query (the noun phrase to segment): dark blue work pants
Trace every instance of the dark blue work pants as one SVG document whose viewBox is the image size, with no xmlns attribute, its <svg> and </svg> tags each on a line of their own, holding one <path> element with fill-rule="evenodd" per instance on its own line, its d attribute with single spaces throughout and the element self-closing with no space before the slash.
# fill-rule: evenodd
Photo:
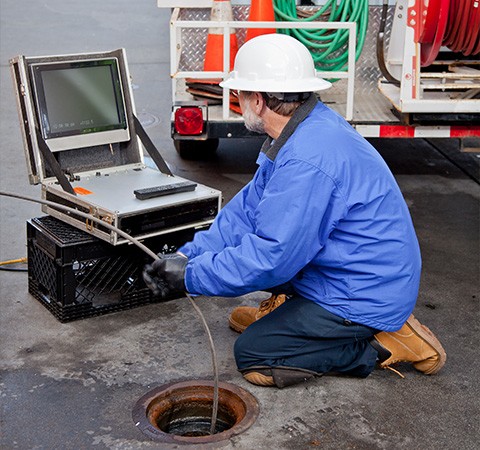
<svg viewBox="0 0 480 450">
<path fill-rule="evenodd" d="M 235 344 L 234 351 L 237 367 L 241 371 L 251 367 L 261 366 L 276 367 L 280 366 L 305 369 L 319 373 L 336 372 L 361 377 L 367 377 L 375 367 L 377 352 L 368 342 L 379 330 L 345 320 L 329 312 L 314 302 L 298 296 L 294 296 L 270 313 L 252 324 L 240 335 Z"/>
</svg>

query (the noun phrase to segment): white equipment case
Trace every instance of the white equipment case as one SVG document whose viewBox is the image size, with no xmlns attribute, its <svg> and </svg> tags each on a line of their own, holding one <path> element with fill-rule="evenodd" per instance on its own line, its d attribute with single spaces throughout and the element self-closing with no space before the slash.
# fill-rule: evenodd
<svg viewBox="0 0 480 450">
<path fill-rule="evenodd" d="M 38 57 L 16 56 L 10 63 L 15 88 L 30 184 L 42 184 L 42 198 L 90 214 L 118 228 L 136 238 L 142 239 L 183 229 L 204 227 L 213 221 L 221 206 L 221 192 L 173 175 L 136 117 L 125 50 L 119 49 L 108 52 Z M 43 211 L 59 219 L 115 245 L 127 242 L 116 233 L 96 223 L 54 207 L 43 205 Z M 175 186 L 187 185 L 189 190 L 141 200 L 134 194 L 135 190 L 161 186 Z M 143 156 L 144 148 L 149 154 L 159 170 L 146 165 Z"/>
</svg>

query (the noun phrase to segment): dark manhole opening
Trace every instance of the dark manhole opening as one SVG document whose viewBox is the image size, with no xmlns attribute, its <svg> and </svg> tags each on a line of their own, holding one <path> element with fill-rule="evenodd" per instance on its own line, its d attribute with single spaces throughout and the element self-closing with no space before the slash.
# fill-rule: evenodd
<svg viewBox="0 0 480 450">
<path fill-rule="evenodd" d="M 242 433 L 252 425 L 258 416 L 258 404 L 254 396 L 247 391 L 232 384 L 219 382 L 219 395 L 218 414 L 214 434 L 210 434 L 211 419 L 213 406 L 213 382 L 206 380 L 195 380 L 168 384 L 157 387 L 140 398 L 134 407 L 132 415 L 136 426 L 145 434 L 153 440 L 169 443 L 186 444 L 215 442 L 228 439 L 234 435 Z"/>
<path fill-rule="evenodd" d="M 157 426 L 161 430 L 167 433 L 182 436 L 210 436 L 211 418 L 213 410 L 211 402 L 198 399 L 177 403 L 162 413 L 158 418 L 153 415 L 152 420 Z M 220 433 L 233 427 L 236 422 L 236 418 L 234 414 L 226 408 L 219 405 L 218 414 L 215 427 L 215 433 Z"/>
</svg>

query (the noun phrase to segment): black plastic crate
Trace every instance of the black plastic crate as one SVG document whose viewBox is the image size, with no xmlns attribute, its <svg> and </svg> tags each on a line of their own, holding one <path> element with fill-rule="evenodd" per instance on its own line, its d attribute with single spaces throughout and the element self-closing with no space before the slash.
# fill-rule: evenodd
<svg viewBox="0 0 480 450">
<path fill-rule="evenodd" d="M 28 282 L 29 292 L 53 314 L 61 323 L 133 308 L 142 305 L 159 301 L 146 286 L 142 277 L 142 271 L 145 264 L 151 262 L 151 258 L 136 246 L 126 244 L 114 246 L 51 216 L 44 216 L 27 221 L 28 273 Z M 169 253 L 175 250 L 193 237 L 195 229 L 188 229 L 146 239 L 142 243 L 156 253 Z"/>
</svg>

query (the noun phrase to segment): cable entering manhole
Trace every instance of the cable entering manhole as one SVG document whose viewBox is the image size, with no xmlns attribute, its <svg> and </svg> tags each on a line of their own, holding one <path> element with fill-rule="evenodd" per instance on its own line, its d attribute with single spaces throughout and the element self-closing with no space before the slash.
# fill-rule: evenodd
<svg viewBox="0 0 480 450">
<path fill-rule="evenodd" d="M 258 414 L 258 404 L 252 394 L 234 385 L 219 382 L 215 351 L 211 335 L 203 315 L 196 305 L 191 296 L 186 293 L 192 305 L 199 315 L 207 333 L 209 340 L 214 368 L 214 382 L 208 381 L 187 382 L 161 386 L 148 393 L 138 401 L 133 411 L 133 418 L 137 427 L 152 439 L 182 444 L 215 442 L 227 439 L 246 430 L 255 421 Z M 63 210 L 69 214 L 73 213 L 102 225 L 130 241 L 154 259 L 159 257 L 142 243 L 118 228 L 90 214 L 46 200 L 41 200 L 18 194 L 0 191 L 0 196 L 15 198 L 54 207 Z M 176 386 L 172 391 L 170 386 Z M 210 428 L 206 427 L 207 421 Z"/>
<path fill-rule="evenodd" d="M 166 443 L 189 444 L 197 444 L 215 442 L 226 440 L 245 431 L 255 422 L 259 411 L 258 404 L 254 396 L 244 389 L 229 383 L 219 382 L 218 416 L 216 422 L 214 433 L 210 434 L 213 399 L 213 382 L 209 380 L 193 380 L 167 384 L 156 388 L 146 394 L 138 400 L 132 412 L 132 416 L 136 426 L 143 433 L 153 440 Z"/>
</svg>

